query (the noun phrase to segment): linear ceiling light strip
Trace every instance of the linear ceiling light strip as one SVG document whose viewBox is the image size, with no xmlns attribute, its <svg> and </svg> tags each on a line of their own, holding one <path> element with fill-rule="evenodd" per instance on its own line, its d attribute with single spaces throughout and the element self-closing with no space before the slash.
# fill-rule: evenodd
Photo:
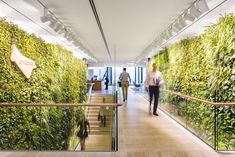
<svg viewBox="0 0 235 157">
<path fill-rule="evenodd" d="M 95 5 L 93 0 L 89 0 L 91 7 L 95 17 L 97 23 L 103 39 L 105 44 L 106 49 L 110 58 L 111 59 L 112 59 L 109 49 L 106 39 L 104 33 L 103 29 L 101 25 L 101 23 L 99 19 L 98 13 L 97 13 Z"/>
</svg>

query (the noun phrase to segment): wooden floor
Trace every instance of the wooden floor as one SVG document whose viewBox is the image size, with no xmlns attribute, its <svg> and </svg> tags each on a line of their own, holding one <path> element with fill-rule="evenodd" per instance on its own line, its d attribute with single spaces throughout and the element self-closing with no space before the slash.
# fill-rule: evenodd
<svg viewBox="0 0 235 157">
<path fill-rule="evenodd" d="M 235 153 L 227 153 L 225 154 L 216 152 L 200 140 L 183 128 L 177 123 L 172 120 L 167 116 L 163 113 L 159 111 L 159 116 L 157 117 L 149 114 L 147 110 L 148 110 L 148 102 L 141 96 L 130 91 L 128 101 L 124 106 L 119 109 L 119 152 L 1 152 L 0 157 L 29 157 L 33 156 L 38 157 L 47 157 L 51 156 L 56 157 L 112 157 L 178 157 L 235 157 Z"/>
</svg>

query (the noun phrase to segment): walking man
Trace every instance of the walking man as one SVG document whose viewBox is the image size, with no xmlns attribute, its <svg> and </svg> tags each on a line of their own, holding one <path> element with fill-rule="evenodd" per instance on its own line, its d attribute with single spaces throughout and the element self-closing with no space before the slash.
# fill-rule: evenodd
<svg viewBox="0 0 235 157">
<path fill-rule="evenodd" d="M 151 105 L 153 98 L 154 95 L 154 100 L 153 115 L 158 116 L 157 111 L 159 95 L 159 89 L 160 87 L 164 82 L 162 78 L 162 75 L 160 71 L 157 71 L 157 68 L 156 63 L 153 63 L 152 66 L 152 71 L 149 72 L 146 79 L 145 85 L 149 93 L 149 100 L 150 98 L 149 103 L 150 101 L 149 110 L 150 115 L 151 113 Z"/>
<path fill-rule="evenodd" d="M 123 68 L 123 72 L 120 74 L 119 78 L 121 81 L 122 90 L 123 96 L 123 102 L 127 101 L 128 89 L 129 83 L 130 82 L 131 84 L 131 79 L 129 73 L 126 72 L 126 68 Z M 129 78 L 129 82 L 128 81 Z"/>
</svg>

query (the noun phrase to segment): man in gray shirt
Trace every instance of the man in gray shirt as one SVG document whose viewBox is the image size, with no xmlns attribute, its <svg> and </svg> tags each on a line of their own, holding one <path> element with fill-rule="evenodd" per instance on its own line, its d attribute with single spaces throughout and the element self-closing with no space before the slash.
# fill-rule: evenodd
<svg viewBox="0 0 235 157">
<path fill-rule="evenodd" d="M 131 84 L 131 79 L 129 73 L 126 72 L 126 68 L 123 68 L 123 72 L 120 74 L 119 78 L 121 81 L 122 88 L 123 98 L 124 103 L 127 99 L 128 91 L 128 86 L 129 84 L 128 83 L 130 82 Z M 129 82 L 128 81 L 129 78 Z"/>
</svg>

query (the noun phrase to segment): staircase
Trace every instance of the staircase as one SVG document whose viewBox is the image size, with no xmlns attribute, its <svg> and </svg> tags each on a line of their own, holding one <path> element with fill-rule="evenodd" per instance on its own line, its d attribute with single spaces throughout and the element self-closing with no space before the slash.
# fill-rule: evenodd
<svg viewBox="0 0 235 157">
<path fill-rule="evenodd" d="M 114 103 L 114 96 L 112 95 L 92 95 L 90 98 L 90 102 L 91 104 L 98 103 Z"/>
<path fill-rule="evenodd" d="M 100 110 L 100 107 L 89 107 L 88 116 L 87 118 L 90 124 L 90 127 L 91 131 L 89 136 L 86 141 L 86 151 L 109 151 L 111 150 L 112 138 L 112 116 L 113 110 L 111 109 L 108 110 L 108 113 L 106 117 L 106 126 L 104 127 L 98 119 L 98 114 Z M 92 95 L 91 98 L 90 103 L 93 104 L 100 103 L 98 104 L 109 103 L 113 103 L 114 101 L 114 97 L 111 95 Z"/>
</svg>

